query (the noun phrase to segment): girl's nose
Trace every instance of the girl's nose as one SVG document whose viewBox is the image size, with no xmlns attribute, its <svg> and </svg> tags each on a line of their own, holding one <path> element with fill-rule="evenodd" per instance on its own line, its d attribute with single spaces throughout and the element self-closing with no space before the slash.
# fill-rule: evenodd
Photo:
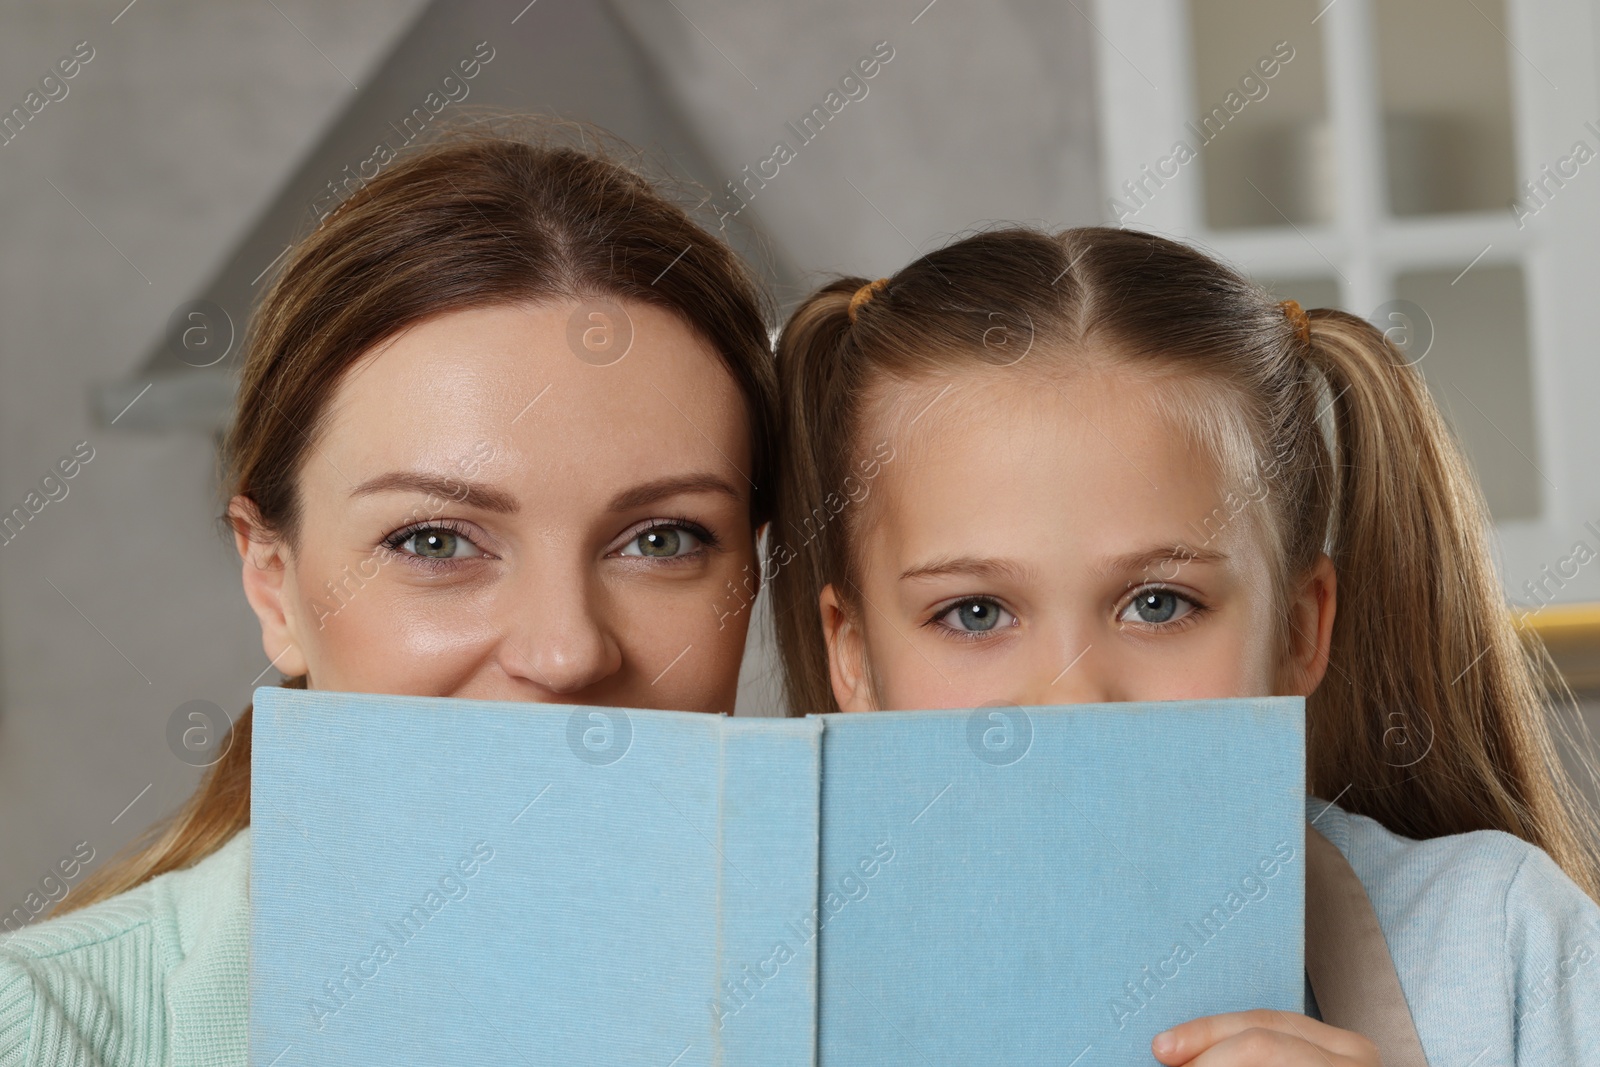
<svg viewBox="0 0 1600 1067">
<path fill-rule="evenodd" d="M 1100 665 L 1096 659 L 1092 643 L 1077 642 L 1068 645 L 1049 660 L 1045 661 L 1030 687 L 1030 702 L 1039 705 L 1097 703 L 1108 702 L 1115 699 L 1101 674 Z"/>
</svg>

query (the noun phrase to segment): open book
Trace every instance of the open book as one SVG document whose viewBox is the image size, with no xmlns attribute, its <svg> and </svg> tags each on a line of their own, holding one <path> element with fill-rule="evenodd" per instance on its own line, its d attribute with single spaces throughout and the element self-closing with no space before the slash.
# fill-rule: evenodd
<svg viewBox="0 0 1600 1067">
<path fill-rule="evenodd" d="M 654 1067 L 984 1064 L 1120 1065 L 1149 1062 L 1152 1035 L 1187 1018 L 1251 1007 L 1303 1011 L 1304 700 L 1297 698 L 839 714 L 777 719 L 260 688 L 256 691 L 253 749 L 249 1054 L 255 1067 L 361 1063 L 640 1064 Z"/>
</svg>

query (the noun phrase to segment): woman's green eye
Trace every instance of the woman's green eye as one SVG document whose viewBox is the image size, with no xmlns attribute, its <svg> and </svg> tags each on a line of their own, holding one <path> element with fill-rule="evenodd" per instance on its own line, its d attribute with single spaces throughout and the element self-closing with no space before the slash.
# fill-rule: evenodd
<svg viewBox="0 0 1600 1067">
<path fill-rule="evenodd" d="M 679 558 L 689 555 L 707 543 L 708 539 L 688 528 L 677 525 L 657 525 L 644 530 L 627 543 L 621 551 L 621 555 L 662 559 Z"/>
<path fill-rule="evenodd" d="M 1010 614 L 995 601 L 987 599 L 971 599 L 954 605 L 942 615 L 940 621 L 949 628 L 968 633 L 981 633 L 993 630 Z"/>
<path fill-rule="evenodd" d="M 449 558 L 454 556 L 457 542 L 456 534 L 446 531 L 424 531 L 413 536 L 415 554 L 432 558 Z"/>
<path fill-rule="evenodd" d="M 1139 593 L 1123 612 L 1120 621 L 1158 625 L 1170 622 L 1188 613 L 1184 608 L 1192 608 L 1191 601 L 1169 590 L 1157 589 Z"/>
<path fill-rule="evenodd" d="M 670 557 L 678 554 L 681 539 L 678 530 L 671 528 L 660 528 L 642 534 L 637 540 L 642 555 L 657 557 Z"/>
<path fill-rule="evenodd" d="M 404 537 L 398 546 L 401 551 L 426 559 L 450 559 L 482 555 L 474 544 L 465 537 L 449 529 L 438 527 L 416 529 Z"/>
</svg>

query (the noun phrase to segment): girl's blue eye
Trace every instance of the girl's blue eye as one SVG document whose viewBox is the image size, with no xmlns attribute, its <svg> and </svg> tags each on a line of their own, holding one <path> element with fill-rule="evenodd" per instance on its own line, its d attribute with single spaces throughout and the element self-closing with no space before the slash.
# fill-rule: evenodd
<svg viewBox="0 0 1600 1067">
<path fill-rule="evenodd" d="M 642 531 L 622 548 L 621 555 L 654 558 L 675 558 L 690 554 L 703 546 L 707 539 L 695 531 L 680 525 L 657 525 Z"/>
<path fill-rule="evenodd" d="M 990 631 L 1003 624 L 1012 625 L 1015 621 L 1014 617 L 994 600 L 983 598 L 972 598 L 956 604 L 942 614 L 939 621 L 950 628 L 967 633 L 982 633 Z"/>
<path fill-rule="evenodd" d="M 397 549 L 425 559 L 436 560 L 463 558 L 481 556 L 482 552 L 467 538 L 448 528 L 435 526 L 414 529 L 396 543 Z"/>
<path fill-rule="evenodd" d="M 1119 621 L 1142 623 L 1148 625 L 1161 625 L 1186 616 L 1194 607 L 1193 602 L 1170 590 L 1157 588 L 1143 591 L 1135 596 L 1119 617 Z"/>
</svg>

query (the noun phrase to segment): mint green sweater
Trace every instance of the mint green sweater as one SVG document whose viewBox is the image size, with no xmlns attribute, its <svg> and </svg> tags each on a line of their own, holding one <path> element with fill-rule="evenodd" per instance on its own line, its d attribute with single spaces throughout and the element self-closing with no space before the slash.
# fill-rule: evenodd
<svg viewBox="0 0 1600 1067">
<path fill-rule="evenodd" d="M 76 1067 L 241 1067 L 246 1063 L 249 829 L 245 829 L 193 867 L 165 874 L 116 897 L 0 938 L 0 1067 L 67 1064 Z"/>
</svg>

